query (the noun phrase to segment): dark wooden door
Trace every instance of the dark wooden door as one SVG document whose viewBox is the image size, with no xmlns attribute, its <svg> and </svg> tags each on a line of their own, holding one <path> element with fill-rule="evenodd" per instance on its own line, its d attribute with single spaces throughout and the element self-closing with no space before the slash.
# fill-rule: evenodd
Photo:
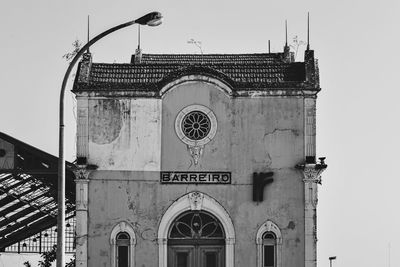
<svg viewBox="0 0 400 267">
<path fill-rule="evenodd" d="M 224 246 L 220 245 L 174 245 L 168 247 L 168 267 L 224 267 Z"/>
<path fill-rule="evenodd" d="M 223 267 L 225 263 L 225 237 L 223 228 L 220 222 L 210 213 L 203 211 L 189 211 L 178 216 L 171 226 L 168 237 L 168 267 Z"/>
</svg>

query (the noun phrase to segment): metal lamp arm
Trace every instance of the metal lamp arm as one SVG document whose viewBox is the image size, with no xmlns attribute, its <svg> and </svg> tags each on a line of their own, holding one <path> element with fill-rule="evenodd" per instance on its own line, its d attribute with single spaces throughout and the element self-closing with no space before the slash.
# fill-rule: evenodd
<svg viewBox="0 0 400 267">
<path fill-rule="evenodd" d="M 62 104 L 64 96 L 65 89 L 70 73 L 78 60 L 89 47 L 99 40 L 111 33 L 120 29 L 127 27 L 136 23 L 136 21 L 134 20 L 119 25 L 107 30 L 102 33 L 101 33 L 92 39 L 80 49 L 73 59 L 69 65 L 64 77 L 62 84 L 62 88 L 60 96 L 60 108 Z"/>
</svg>

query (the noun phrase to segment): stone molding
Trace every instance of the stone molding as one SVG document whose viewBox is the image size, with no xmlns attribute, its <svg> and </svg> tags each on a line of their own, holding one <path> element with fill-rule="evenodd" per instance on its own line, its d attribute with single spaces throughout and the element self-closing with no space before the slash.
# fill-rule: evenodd
<svg viewBox="0 0 400 267">
<path fill-rule="evenodd" d="M 229 97 L 236 98 L 251 98 L 274 97 L 279 97 L 316 98 L 318 93 L 321 90 L 312 88 L 308 89 L 300 88 L 270 88 L 266 87 L 264 88 L 260 88 L 256 90 L 252 88 L 242 88 L 232 91 L 232 95 Z M 129 98 L 133 97 L 138 98 L 154 98 L 158 99 L 162 97 L 158 91 L 150 90 L 136 90 L 132 89 L 130 90 L 122 90 L 118 91 L 114 90 L 103 90 L 81 91 L 74 91 L 74 94 L 78 97 L 90 97 L 90 99 L 107 99 L 110 97 L 124 97 Z"/>
<path fill-rule="evenodd" d="M 215 86 L 220 90 L 229 96 L 232 96 L 233 94 L 232 88 L 225 83 L 220 80 L 213 77 L 208 76 L 199 74 L 195 74 L 191 75 L 187 75 L 174 80 L 170 82 L 163 87 L 161 89 L 159 93 L 161 97 L 162 97 L 171 90 L 173 90 L 177 86 L 185 83 L 202 82 L 211 84 Z"/>
<path fill-rule="evenodd" d="M 279 228 L 276 224 L 269 220 L 268 220 L 260 226 L 257 232 L 256 239 L 256 244 L 262 244 L 262 237 L 265 232 L 273 232 L 275 235 L 277 239 L 277 244 L 282 244 L 282 236 L 281 232 Z"/>
<path fill-rule="evenodd" d="M 111 250 L 111 267 L 115 267 L 117 266 L 116 249 L 116 238 L 117 234 L 121 232 L 125 232 L 129 234 L 130 238 L 129 242 L 130 244 L 129 248 L 130 252 L 130 260 L 129 267 L 134 267 L 135 265 L 135 253 L 136 237 L 135 232 L 133 228 L 128 222 L 122 221 L 115 225 L 111 232 L 109 242 L 110 242 Z"/>
<path fill-rule="evenodd" d="M 263 267 L 263 242 L 262 237 L 264 233 L 268 232 L 272 232 L 275 234 L 277 243 L 276 246 L 276 257 L 277 261 L 276 263 L 276 267 L 281 267 L 282 265 L 282 244 L 283 244 L 281 232 L 279 228 L 276 224 L 269 220 L 268 220 L 260 226 L 258 230 L 256 235 L 257 255 L 257 267 Z"/>
<path fill-rule="evenodd" d="M 167 242 L 169 229 L 174 220 L 182 213 L 189 210 L 204 210 L 209 212 L 215 216 L 221 223 L 225 231 L 225 258 L 226 256 L 225 267 L 230 267 L 234 266 L 234 255 L 235 233 L 232 221 L 229 215 L 222 205 L 218 203 L 215 199 L 201 192 L 195 191 L 184 195 L 175 201 L 165 212 L 160 222 L 158 232 L 159 256 L 159 267 L 167 267 Z"/>
</svg>

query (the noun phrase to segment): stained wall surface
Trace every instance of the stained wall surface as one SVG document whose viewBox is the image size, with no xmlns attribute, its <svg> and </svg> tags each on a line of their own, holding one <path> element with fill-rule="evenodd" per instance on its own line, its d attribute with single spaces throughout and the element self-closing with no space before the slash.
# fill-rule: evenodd
<svg viewBox="0 0 400 267">
<path fill-rule="evenodd" d="M 268 97 L 233 97 L 215 84 L 198 81 L 176 84 L 160 98 L 88 98 L 88 163 L 97 165 L 98 169 L 89 176 L 88 229 L 88 266 L 111 266 L 110 234 L 113 227 L 123 220 L 132 225 L 136 234 L 137 242 L 135 249 L 135 266 L 146 267 L 158 266 L 158 251 L 157 234 L 159 223 L 168 207 L 184 194 L 194 191 L 199 191 L 211 197 L 224 207 L 233 223 L 236 235 L 234 254 L 236 266 L 256 266 L 256 234 L 259 227 L 269 219 L 281 229 L 283 242 L 282 253 L 282 267 L 304 266 L 304 190 L 301 173 L 294 167 L 304 159 L 303 101 L 301 97 L 272 96 Z M 213 111 L 217 120 L 217 131 L 215 137 L 204 146 L 202 154 L 196 166 L 187 146 L 178 137 L 175 130 L 175 118 L 182 109 L 193 104 L 202 105 Z M 160 184 L 160 171 L 220 171 L 231 172 L 232 184 L 206 185 L 182 184 Z M 274 182 L 265 187 L 263 203 L 252 202 L 252 177 L 254 172 L 264 172 L 273 171 Z"/>
</svg>

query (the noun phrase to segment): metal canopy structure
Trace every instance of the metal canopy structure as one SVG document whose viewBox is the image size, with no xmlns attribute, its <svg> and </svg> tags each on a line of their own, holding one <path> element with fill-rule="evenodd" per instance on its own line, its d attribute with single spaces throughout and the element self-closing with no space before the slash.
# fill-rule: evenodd
<svg viewBox="0 0 400 267">
<path fill-rule="evenodd" d="M 9 246 L 39 233 L 53 226 L 57 225 L 57 178 L 58 158 L 54 156 L 18 140 L 10 136 L 0 132 L 0 251 L 4 251 Z M 66 209 L 67 219 L 74 217 L 75 205 L 75 201 L 74 164 L 66 161 Z"/>
</svg>

